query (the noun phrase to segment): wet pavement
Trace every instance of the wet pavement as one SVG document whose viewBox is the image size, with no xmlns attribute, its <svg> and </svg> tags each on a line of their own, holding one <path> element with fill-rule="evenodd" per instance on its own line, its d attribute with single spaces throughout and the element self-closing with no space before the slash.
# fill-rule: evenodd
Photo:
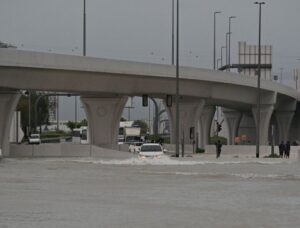
<svg viewBox="0 0 300 228">
<path fill-rule="evenodd" d="M 186 227 L 287 227 L 300 227 L 300 164 L 296 160 L 240 158 L 226 157 L 217 160 L 212 156 L 196 156 L 192 158 L 177 159 L 166 157 L 158 159 L 140 159 L 135 157 L 127 159 L 76 158 L 26 159 L 4 159 L 0 161 L 0 228 L 31 228 L 50 227 L 79 228 L 86 227 L 121 228 Z"/>
</svg>

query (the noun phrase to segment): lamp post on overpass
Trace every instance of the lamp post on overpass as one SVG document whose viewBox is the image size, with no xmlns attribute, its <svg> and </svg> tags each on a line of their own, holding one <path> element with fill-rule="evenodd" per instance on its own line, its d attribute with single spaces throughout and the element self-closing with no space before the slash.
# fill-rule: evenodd
<svg viewBox="0 0 300 228">
<path fill-rule="evenodd" d="M 228 40 L 229 32 L 227 32 L 226 35 L 226 47 L 225 45 L 226 53 L 226 57 L 225 55 L 226 59 L 225 57 L 226 67 L 226 71 L 229 71 L 227 70 L 228 64 Z"/>
<path fill-rule="evenodd" d="M 258 50 L 258 61 L 257 80 L 257 118 L 256 137 L 256 157 L 259 158 L 260 152 L 260 101 L 261 97 L 260 90 L 261 70 L 261 5 L 265 4 L 265 2 L 256 2 L 253 4 L 258 4 L 259 6 L 259 27 Z"/>
<path fill-rule="evenodd" d="M 213 57 L 213 69 L 216 70 L 216 14 L 218 14 L 222 12 L 220 11 L 215 11 L 214 14 L 214 39 L 213 43 L 214 41 L 213 48 L 213 52 L 214 50 Z"/>
<path fill-rule="evenodd" d="M 225 48 L 226 49 L 225 45 L 224 47 L 223 45 L 221 48 L 221 58 L 220 56 L 221 60 L 221 68 L 223 65 L 223 49 Z"/>
<path fill-rule="evenodd" d="M 230 16 L 229 19 L 229 30 L 228 35 L 229 33 L 228 38 L 228 64 L 229 70 L 227 71 L 230 71 L 230 63 L 231 65 L 230 58 L 230 52 L 231 38 L 230 40 L 231 32 L 231 20 L 237 17 L 235 16 Z"/>
</svg>

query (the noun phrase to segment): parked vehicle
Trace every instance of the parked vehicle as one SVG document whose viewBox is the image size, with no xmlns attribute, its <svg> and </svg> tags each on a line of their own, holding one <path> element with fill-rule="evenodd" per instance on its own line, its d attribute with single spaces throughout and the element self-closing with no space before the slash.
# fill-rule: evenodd
<svg viewBox="0 0 300 228">
<path fill-rule="evenodd" d="M 129 152 L 135 153 L 139 153 L 142 145 L 144 144 L 141 142 L 134 142 L 130 144 L 129 147 Z"/>
<path fill-rule="evenodd" d="M 164 150 L 162 146 L 160 144 L 156 143 L 146 143 L 142 145 L 139 154 L 140 156 L 151 157 L 155 157 L 160 156 L 164 154 Z"/>
<path fill-rule="evenodd" d="M 40 144 L 41 143 L 40 134 L 31 134 L 29 138 L 29 144 Z"/>
</svg>

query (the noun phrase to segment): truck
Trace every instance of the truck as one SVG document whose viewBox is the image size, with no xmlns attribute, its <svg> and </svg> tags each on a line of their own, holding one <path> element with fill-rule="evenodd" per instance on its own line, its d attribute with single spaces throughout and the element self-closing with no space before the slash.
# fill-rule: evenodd
<svg viewBox="0 0 300 228">
<path fill-rule="evenodd" d="M 141 128 L 139 127 L 133 126 L 133 121 L 121 121 L 120 124 L 118 138 L 118 144 L 122 144 L 125 143 L 129 144 L 132 142 L 140 142 L 141 140 Z"/>
<path fill-rule="evenodd" d="M 137 127 L 125 127 L 124 130 L 124 137 L 125 143 L 138 142 L 142 141 L 141 140 L 141 128 Z"/>
</svg>

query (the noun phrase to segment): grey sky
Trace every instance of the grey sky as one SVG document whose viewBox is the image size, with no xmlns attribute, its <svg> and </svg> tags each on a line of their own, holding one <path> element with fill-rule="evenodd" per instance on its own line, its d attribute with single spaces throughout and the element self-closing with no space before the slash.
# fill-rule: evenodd
<svg viewBox="0 0 300 228">
<path fill-rule="evenodd" d="M 87 0 L 87 55 L 96 57 L 122 59 L 169 64 L 171 60 L 171 6 L 172 0 Z M 19 49 L 82 55 L 82 10 L 83 0 L 0 0 L 0 23 L 1 33 L 0 40 L 16 45 Z M 237 41 L 245 41 L 250 44 L 257 44 L 258 38 L 258 6 L 253 4 L 254 0 L 180 0 L 180 64 L 188 66 L 212 68 L 213 32 L 213 11 L 223 11 L 217 15 L 217 55 L 220 56 L 220 46 L 225 45 L 225 34 L 228 30 L 228 17 L 233 15 L 238 18 L 232 20 L 231 62 L 237 62 Z M 279 74 L 279 69 L 283 66 L 287 84 L 291 84 L 293 68 L 300 67 L 300 61 L 296 61 L 300 56 L 300 47 L 299 43 L 300 31 L 298 25 L 300 5 L 300 0 L 268 0 L 262 8 L 262 43 L 273 45 L 273 74 Z M 63 112 L 61 118 L 68 118 Z"/>
</svg>

